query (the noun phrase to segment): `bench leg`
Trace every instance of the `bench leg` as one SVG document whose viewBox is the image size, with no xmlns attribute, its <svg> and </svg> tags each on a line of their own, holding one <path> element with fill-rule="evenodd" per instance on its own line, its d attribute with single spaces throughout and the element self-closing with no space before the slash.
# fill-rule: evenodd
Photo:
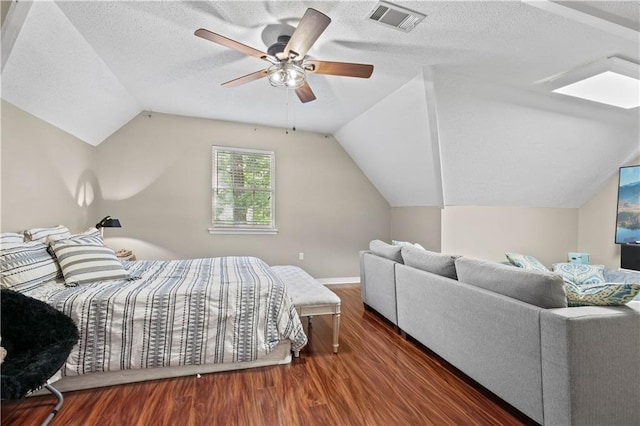
<svg viewBox="0 0 640 426">
<path fill-rule="evenodd" d="M 340 314 L 338 313 L 333 315 L 333 351 L 336 355 L 338 353 L 339 339 Z"/>
</svg>

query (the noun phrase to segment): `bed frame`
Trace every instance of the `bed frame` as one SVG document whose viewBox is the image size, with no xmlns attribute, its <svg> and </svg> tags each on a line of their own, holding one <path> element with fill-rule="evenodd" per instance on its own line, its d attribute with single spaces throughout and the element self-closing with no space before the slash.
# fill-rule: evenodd
<svg viewBox="0 0 640 426">
<path fill-rule="evenodd" d="M 109 372 L 103 372 L 72 376 L 66 376 L 55 382 L 55 386 L 59 391 L 64 392 L 88 389 L 153 380 L 219 372 L 286 364 L 291 363 L 292 357 L 290 340 L 283 340 L 266 356 L 255 361 L 231 363 L 196 365 L 163 367 L 142 369 L 121 370 Z M 50 393 L 46 389 L 42 389 L 28 396 L 46 395 Z"/>
</svg>

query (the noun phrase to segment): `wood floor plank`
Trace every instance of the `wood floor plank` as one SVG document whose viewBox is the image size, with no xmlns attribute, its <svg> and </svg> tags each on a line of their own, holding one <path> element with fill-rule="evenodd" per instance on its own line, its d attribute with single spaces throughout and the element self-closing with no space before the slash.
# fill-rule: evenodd
<svg viewBox="0 0 640 426">
<path fill-rule="evenodd" d="M 503 402 L 418 343 L 401 337 L 393 326 L 374 312 L 363 309 L 358 285 L 331 286 L 342 299 L 341 329 L 339 355 L 332 354 L 332 324 L 330 316 L 314 317 L 309 328 L 303 320 L 310 342 L 290 365 L 278 366 L 161 380 L 66 393 L 64 406 L 51 425 L 137 425 L 239 426 L 312 425 L 519 425 L 535 423 Z M 53 406 L 55 399 L 51 396 L 40 396 L 18 401 L 2 401 L 2 425 L 11 426 L 39 425 Z"/>
</svg>

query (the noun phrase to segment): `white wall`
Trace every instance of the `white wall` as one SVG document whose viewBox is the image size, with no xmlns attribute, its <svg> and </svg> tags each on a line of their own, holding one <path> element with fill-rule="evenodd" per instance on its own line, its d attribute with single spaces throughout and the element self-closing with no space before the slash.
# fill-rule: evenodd
<svg viewBox="0 0 640 426">
<path fill-rule="evenodd" d="M 123 229 L 106 231 L 107 242 L 115 248 L 128 247 L 135 251 L 138 259 L 162 259 L 235 255 L 252 255 L 260 257 L 270 264 L 298 264 L 316 278 L 354 277 L 359 275 L 358 251 L 367 248 L 370 240 L 376 238 L 390 240 L 390 207 L 333 137 L 312 133 L 257 126 L 153 113 L 141 114 L 97 147 L 97 179 L 100 184 L 99 216 L 108 214 L 120 219 Z M 207 230 L 211 223 L 211 145 L 232 146 L 276 151 L 276 225 L 279 230 L 278 235 L 210 235 Z M 298 261 L 298 252 L 304 252 L 304 261 Z"/>
<path fill-rule="evenodd" d="M 392 206 L 442 206 L 442 191 L 440 176 L 440 160 L 437 141 L 433 139 L 432 134 L 437 134 L 431 126 L 434 104 L 427 104 L 431 92 L 429 83 L 425 84 L 423 74 L 421 73 L 413 79 L 335 132 L 335 137 L 388 202 Z"/>
<path fill-rule="evenodd" d="M 549 267 L 553 263 L 566 261 L 568 251 L 575 251 L 578 245 L 578 209 L 466 206 L 448 206 L 443 209 L 442 220 L 442 252 L 467 256 L 496 261 L 506 261 L 505 252 L 514 252 L 534 256 Z"/>
<path fill-rule="evenodd" d="M 2 100 L 1 159 L 2 164 L 0 229 L 4 232 L 14 232 L 36 227 L 54 226 L 60 224 L 65 225 L 75 232 L 80 232 L 97 222 L 94 206 L 99 196 L 93 172 L 94 165 L 94 148 L 71 135 L 25 112 Z"/>
<path fill-rule="evenodd" d="M 593 196 L 604 180 L 625 161 L 640 154 L 638 134 L 638 114 L 612 107 L 608 108 L 587 102 L 579 103 L 566 96 L 535 93 L 536 85 L 532 85 L 531 90 L 520 90 L 451 73 L 435 72 L 434 77 L 442 170 L 444 205 L 513 206 L 530 207 L 578 208 Z"/>
<path fill-rule="evenodd" d="M 579 209 L 579 228 L 578 251 L 590 253 L 591 264 L 603 264 L 610 269 L 616 269 L 620 267 L 620 246 L 614 243 L 616 220 L 618 184 L 618 173 L 616 172 L 603 186 L 599 192 Z M 640 165 L 640 157 L 627 164 L 628 165 Z"/>
</svg>

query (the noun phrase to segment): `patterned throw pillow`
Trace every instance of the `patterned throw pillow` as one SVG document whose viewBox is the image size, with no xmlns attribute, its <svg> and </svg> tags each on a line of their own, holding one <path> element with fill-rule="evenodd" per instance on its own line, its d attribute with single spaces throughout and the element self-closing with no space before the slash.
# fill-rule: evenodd
<svg viewBox="0 0 640 426">
<path fill-rule="evenodd" d="M 510 263 L 521 268 L 548 272 L 550 270 L 535 257 L 516 253 L 505 253 L 506 256 Z"/>
<path fill-rule="evenodd" d="M 49 237 L 62 238 L 70 236 L 70 232 L 69 229 L 62 225 L 57 225 L 59 226 L 48 228 L 35 228 L 25 231 L 24 236 L 24 241 L 31 241 L 45 243 Z"/>
<path fill-rule="evenodd" d="M 78 235 L 66 239 L 53 241 L 51 245 L 62 271 L 67 286 L 74 286 L 84 283 L 110 280 L 129 279 L 130 276 L 116 256 L 114 251 L 108 247 L 104 246 L 102 239 L 98 236 L 86 235 Z"/>
<path fill-rule="evenodd" d="M 571 307 L 578 306 L 588 306 L 592 305 L 603 306 L 609 306 L 624 305 L 633 299 L 636 295 L 640 293 L 640 284 L 609 283 L 605 283 L 585 285 L 577 285 L 571 282 L 565 281 L 565 289 L 567 296 L 568 305 Z"/>
<path fill-rule="evenodd" d="M 45 244 L 34 242 L 14 244 L 9 244 L 3 247 L 0 251 L 0 271 L 1 277 L 0 286 L 3 288 L 11 288 L 20 284 L 26 284 L 37 285 L 43 282 L 52 280 L 62 277 L 61 271 L 54 257 L 49 253 Z"/>
<path fill-rule="evenodd" d="M 580 285 L 595 284 L 600 284 L 605 283 L 604 272 L 604 265 L 591 265 L 576 263 L 557 263 L 552 265 L 553 271 L 561 275 L 566 282 L 568 281 L 574 284 Z"/>
</svg>

